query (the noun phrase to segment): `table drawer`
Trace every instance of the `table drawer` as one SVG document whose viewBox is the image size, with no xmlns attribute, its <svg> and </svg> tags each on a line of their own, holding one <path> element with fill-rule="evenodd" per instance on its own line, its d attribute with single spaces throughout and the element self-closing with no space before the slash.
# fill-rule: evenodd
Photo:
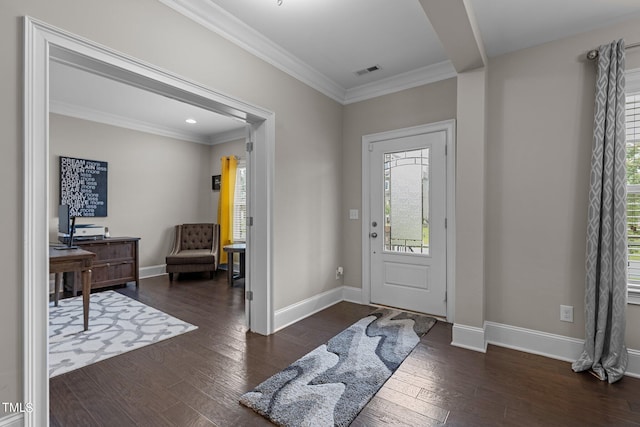
<svg viewBox="0 0 640 427">
<path fill-rule="evenodd" d="M 138 262 L 138 243 L 140 239 L 135 237 L 111 237 L 106 239 L 78 241 L 77 244 L 81 249 L 97 254 L 93 261 L 92 272 L 92 289 L 95 289 L 119 285 L 124 285 L 135 280 L 137 287 L 139 278 L 138 271 L 139 267 Z M 79 275 L 71 275 L 65 274 L 66 280 L 66 286 L 72 288 L 74 297 L 80 289 L 81 291 L 81 283 Z"/>
<path fill-rule="evenodd" d="M 96 257 L 95 263 L 99 263 L 99 261 L 104 260 L 133 259 L 136 254 L 136 242 L 106 242 L 108 243 L 96 244 L 83 244 L 82 249 L 95 253 Z"/>
<path fill-rule="evenodd" d="M 135 264 L 132 260 L 127 262 L 100 264 L 95 264 L 92 269 L 92 284 L 99 285 L 123 284 L 135 280 Z"/>
</svg>

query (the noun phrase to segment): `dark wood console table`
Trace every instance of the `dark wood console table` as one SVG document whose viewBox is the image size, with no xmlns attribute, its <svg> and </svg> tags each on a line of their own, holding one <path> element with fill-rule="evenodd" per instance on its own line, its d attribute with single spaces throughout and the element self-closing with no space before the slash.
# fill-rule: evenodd
<svg viewBox="0 0 640 427">
<path fill-rule="evenodd" d="M 55 306 L 58 306 L 58 300 L 63 273 L 70 272 L 81 274 L 82 278 L 83 304 L 84 330 L 88 329 L 89 302 L 92 276 L 92 267 L 93 261 L 96 256 L 94 253 L 79 249 L 57 249 L 54 247 L 49 247 L 49 272 L 55 274 L 55 281 L 54 298 Z"/>
<path fill-rule="evenodd" d="M 245 263 L 246 243 L 238 243 L 234 244 L 223 246 L 223 250 L 227 253 L 227 265 L 228 283 L 231 287 L 233 284 L 234 277 L 233 254 L 235 253 L 239 253 L 239 261 L 240 265 L 239 278 L 245 277 Z"/>
<path fill-rule="evenodd" d="M 81 249 L 97 254 L 93 263 L 91 283 L 91 289 L 97 289 L 110 286 L 125 284 L 134 280 L 137 288 L 139 285 L 139 242 L 140 238 L 134 237 L 112 237 L 96 240 L 82 240 L 76 241 L 73 243 Z M 79 277 L 74 275 L 68 281 L 75 297 L 79 289 Z"/>
</svg>

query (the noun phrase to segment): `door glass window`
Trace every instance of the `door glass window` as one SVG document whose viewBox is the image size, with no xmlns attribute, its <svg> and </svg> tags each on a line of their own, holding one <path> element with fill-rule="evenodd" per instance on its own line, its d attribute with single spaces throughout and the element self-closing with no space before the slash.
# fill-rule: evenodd
<svg viewBox="0 0 640 427">
<path fill-rule="evenodd" d="M 389 153 L 384 153 L 384 251 L 406 253 L 429 254 L 429 148 Z"/>
</svg>

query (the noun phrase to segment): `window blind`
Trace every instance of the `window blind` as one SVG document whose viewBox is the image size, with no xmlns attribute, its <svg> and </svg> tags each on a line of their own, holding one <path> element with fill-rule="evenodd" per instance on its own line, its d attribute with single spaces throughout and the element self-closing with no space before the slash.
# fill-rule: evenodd
<svg viewBox="0 0 640 427">
<path fill-rule="evenodd" d="M 627 95 L 625 108 L 626 130 L 626 141 L 627 197 L 627 222 L 628 244 L 628 286 L 629 296 L 640 297 L 640 92 Z"/>
<path fill-rule="evenodd" d="M 239 160 L 236 171 L 236 183 L 234 191 L 234 201 L 233 224 L 233 242 L 242 242 L 246 241 L 246 228 L 247 220 L 246 197 L 246 162 L 243 160 Z"/>
</svg>

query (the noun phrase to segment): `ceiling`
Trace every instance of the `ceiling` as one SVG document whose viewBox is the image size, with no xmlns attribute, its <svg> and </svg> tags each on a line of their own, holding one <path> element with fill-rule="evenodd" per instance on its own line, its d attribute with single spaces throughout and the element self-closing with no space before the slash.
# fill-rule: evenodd
<svg viewBox="0 0 640 427">
<path fill-rule="evenodd" d="M 455 71 L 419 0 L 282 0 L 280 7 L 277 0 L 158 0 L 339 102 L 346 104 L 455 76 Z M 169 136 L 174 132 L 186 139 L 204 143 L 214 143 L 244 132 L 244 125 L 238 122 L 114 82 L 58 64 L 52 70 L 52 104 L 62 113 L 84 109 L 106 117 L 125 117 L 130 123 L 164 129 Z M 640 0 L 466 0 L 465 4 L 475 18 L 486 53 L 490 57 L 537 45 L 640 16 Z M 195 126 L 185 126 L 184 119 L 193 116 L 202 117 Z M 356 71 L 374 66 L 380 67 L 375 71 L 358 75 Z"/>
<path fill-rule="evenodd" d="M 446 55 L 418 0 L 284 0 L 279 7 L 276 0 L 206 0 L 214 3 L 300 60 L 321 73 L 341 87 L 347 89 L 448 60 Z M 359 76 L 354 72 L 377 64 L 381 67 L 379 71 Z"/>
<path fill-rule="evenodd" d="M 58 62 L 50 61 L 50 108 L 52 112 L 78 118 L 203 144 L 212 144 L 245 138 L 245 122 L 231 118 L 129 85 Z M 186 119 L 196 119 L 196 124 L 187 123 Z"/>
</svg>

